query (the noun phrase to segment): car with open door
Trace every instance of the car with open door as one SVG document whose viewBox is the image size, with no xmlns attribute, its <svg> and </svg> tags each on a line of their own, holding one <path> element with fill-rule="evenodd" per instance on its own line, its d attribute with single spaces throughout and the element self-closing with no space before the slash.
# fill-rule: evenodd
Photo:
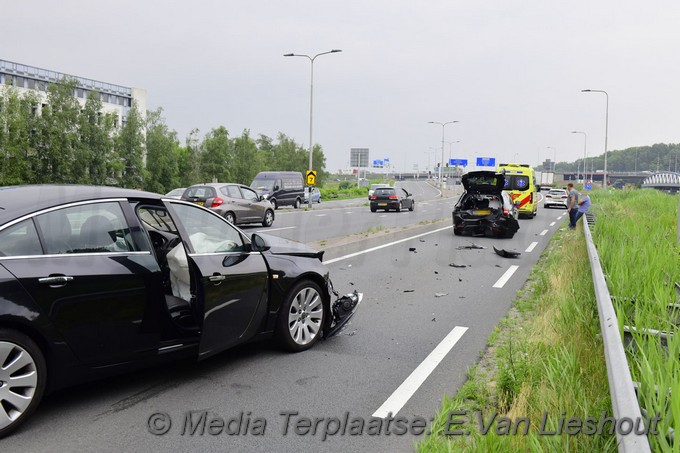
<svg viewBox="0 0 680 453">
<path fill-rule="evenodd" d="M 31 414 L 45 392 L 51 392 L 85 381 L 117 374 L 172 359 L 191 357 L 200 360 L 244 342 L 272 337 L 288 351 L 303 351 L 342 328 L 356 310 L 363 296 L 356 292 L 340 297 L 334 289 L 320 252 L 299 243 L 264 235 L 248 236 L 216 212 L 189 202 L 142 191 L 105 187 L 55 185 L 4 187 L 0 192 L 0 438 L 12 432 Z"/>
<path fill-rule="evenodd" d="M 455 235 L 461 235 L 465 234 L 496 237 L 512 238 L 519 228 L 517 204 L 513 202 L 509 194 L 504 190 L 505 178 L 503 174 L 490 171 L 475 171 L 462 175 L 462 183 L 464 187 L 464 191 L 454 207 L 452 214 L 453 220 L 453 230 Z"/>
</svg>

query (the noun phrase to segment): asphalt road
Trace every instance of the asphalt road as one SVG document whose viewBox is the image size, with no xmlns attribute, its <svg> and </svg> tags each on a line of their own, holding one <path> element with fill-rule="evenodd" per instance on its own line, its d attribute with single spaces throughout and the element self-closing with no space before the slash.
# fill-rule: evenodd
<svg viewBox="0 0 680 453">
<path fill-rule="evenodd" d="M 196 451 L 275 452 L 293 451 L 408 452 L 423 435 L 401 434 L 393 420 L 388 436 L 384 418 L 381 434 L 375 434 L 377 419 L 390 412 L 417 426 L 421 417 L 428 425 L 444 395 L 453 393 L 464 383 L 466 369 L 476 363 L 491 331 L 510 306 L 554 231 L 564 225 L 566 211 L 540 208 L 537 218 L 520 220 L 521 228 L 513 239 L 454 237 L 449 222 L 434 226 L 429 233 L 349 257 L 338 257 L 328 262 L 336 288 L 346 291 L 358 289 L 366 295 L 358 313 L 342 333 L 301 354 L 285 354 L 268 342 L 243 346 L 198 363 L 182 362 L 69 389 L 46 398 L 40 408 L 19 432 L 0 442 L 1 451 Z M 453 199 L 426 201 L 426 193 L 414 212 L 381 217 L 364 207 L 346 225 L 360 229 L 373 222 L 400 222 L 402 218 L 414 223 L 450 211 Z M 344 209 L 312 212 L 328 214 L 330 223 L 316 222 L 303 212 L 280 215 L 278 220 L 297 226 L 283 232 L 313 240 L 324 231 L 333 233 L 333 223 L 344 216 Z M 521 252 L 517 259 L 502 258 L 493 252 L 492 245 Z M 166 414 L 173 422 L 165 435 L 150 434 L 149 418 L 154 428 L 163 428 Z M 307 432 L 304 417 L 320 419 L 316 433 Z M 359 422 L 352 418 L 361 417 L 367 423 L 359 435 Z M 324 439 L 324 431 L 333 432 L 337 425 L 341 431 Z M 458 249 L 475 243 L 485 249 Z M 347 415 L 350 424 L 343 429 L 341 425 Z M 241 432 L 229 436 L 229 427 Z M 221 428 L 220 417 L 228 427 Z M 202 413 L 206 424 L 201 428 Z"/>
</svg>

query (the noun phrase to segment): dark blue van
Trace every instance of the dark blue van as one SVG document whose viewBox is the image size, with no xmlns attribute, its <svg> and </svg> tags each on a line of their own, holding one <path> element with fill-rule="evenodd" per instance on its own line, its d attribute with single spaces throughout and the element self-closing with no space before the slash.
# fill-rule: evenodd
<svg viewBox="0 0 680 453">
<path fill-rule="evenodd" d="M 276 209 L 280 206 L 284 206 L 288 205 L 298 209 L 304 199 L 304 186 L 302 173 L 298 172 L 282 171 L 265 171 L 257 174 L 251 184 L 251 188 L 255 189 L 258 193 L 271 202 L 272 206 Z"/>
</svg>

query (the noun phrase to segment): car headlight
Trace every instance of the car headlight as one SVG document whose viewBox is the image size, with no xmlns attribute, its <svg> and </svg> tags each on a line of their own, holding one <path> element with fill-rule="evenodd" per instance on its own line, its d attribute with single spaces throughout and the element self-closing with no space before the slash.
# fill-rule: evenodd
<svg viewBox="0 0 680 453">
<path fill-rule="evenodd" d="M 263 199 L 263 200 L 267 200 L 269 196 L 269 194 L 264 194 L 262 195 Z"/>
</svg>

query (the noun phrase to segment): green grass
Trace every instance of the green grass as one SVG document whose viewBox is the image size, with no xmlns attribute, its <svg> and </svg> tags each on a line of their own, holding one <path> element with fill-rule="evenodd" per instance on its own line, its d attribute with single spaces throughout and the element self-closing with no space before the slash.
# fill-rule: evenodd
<svg viewBox="0 0 680 453">
<path fill-rule="evenodd" d="M 658 338 L 639 333 L 633 334 L 633 344 L 627 348 L 628 360 L 634 381 L 640 382 L 639 398 L 641 406 L 651 414 L 660 414 L 659 435 L 650 437 L 650 444 L 653 451 L 671 451 L 672 447 L 665 436 L 669 428 L 673 428 L 677 433 L 680 428 L 680 339 L 678 335 L 679 310 L 669 309 L 668 304 L 679 303 L 674 284 L 680 281 L 680 247 L 676 240 L 678 198 L 655 190 L 646 189 L 605 192 L 594 194 L 593 201 L 597 218 L 593 235 L 610 292 L 614 297 L 614 303 L 620 328 L 624 325 L 660 330 L 674 334 L 665 346 Z"/>
<path fill-rule="evenodd" d="M 321 194 L 321 201 L 338 200 L 360 198 L 368 198 L 368 187 L 353 187 L 344 189 L 340 189 L 336 187 L 325 187 L 319 189 Z"/>
</svg>

